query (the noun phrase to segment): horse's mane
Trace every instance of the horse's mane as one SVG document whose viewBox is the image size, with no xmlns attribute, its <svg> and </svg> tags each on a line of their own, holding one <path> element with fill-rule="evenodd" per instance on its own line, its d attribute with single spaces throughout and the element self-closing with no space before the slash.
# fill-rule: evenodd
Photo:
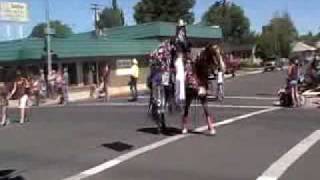
<svg viewBox="0 0 320 180">
<path fill-rule="evenodd" d="M 217 53 L 214 47 L 214 44 L 211 44 L 211 43 L 207 45 L 204 50 L 201 51 L 195 62 L 195 71 L 198 78 L 200 82 L 203 86 L 207 86 L 208 77 L 209 73 L 215 70 L 219 67 L 219 58 Z"/>
</svg>

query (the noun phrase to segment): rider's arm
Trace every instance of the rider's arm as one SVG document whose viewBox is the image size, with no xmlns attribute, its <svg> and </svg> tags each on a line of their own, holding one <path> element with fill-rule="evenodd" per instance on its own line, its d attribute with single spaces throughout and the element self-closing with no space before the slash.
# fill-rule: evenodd
<svg viewBox="0 0 320 180">
<path fill-rule="evenodd" d="M 11 92 L 10 93 L 7 97 L 7 99 L 11 99 L 14 94 L 16 93 L 17 87 L 17 83 L 14 83 L 14 86 Z"/>
</svg>

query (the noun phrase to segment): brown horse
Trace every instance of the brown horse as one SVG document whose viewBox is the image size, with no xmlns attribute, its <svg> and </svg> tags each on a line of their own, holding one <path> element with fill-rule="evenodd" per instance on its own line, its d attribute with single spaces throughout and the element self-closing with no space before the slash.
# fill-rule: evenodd
<svg viewBox="0 0 320 180">
<path fill-rule="evenodd" d="M 204 111 L 208 126 L 209 134 L 214 135 L 215 133 L 215 129 L 213 123 L 213 117 L 209 114 L 207 96 L 208 84 L 208 80 L 209 72 L 215 70 L 219 67 L 221 67 L 222 61 L 221 52 L 218 46 L 209 44 L 200 54 L 194 61 L 190 60 L 186 60 L 186 100 L 184 109 L 184 113 L 182 119 L 182 132 L 183 134 L 187 133 L 187 124 L 190 106 L 193 99 L 199 98 Z"/>
</svg>

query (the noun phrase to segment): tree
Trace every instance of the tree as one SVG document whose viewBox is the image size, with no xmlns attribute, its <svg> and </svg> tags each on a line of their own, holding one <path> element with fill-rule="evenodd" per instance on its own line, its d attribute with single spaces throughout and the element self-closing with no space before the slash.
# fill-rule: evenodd
<svg viewBox="0 0 320 180">
<path fill-rule="evenodd" d="M 134 13 L 134 17 L 136 21 L 138 24 L 155 21 L 178 22 L 179 19 L 182 19 L 189 24 L 192 24 L 194 21 L 194 14 L 191 10 L 195 4 L 195 0 L 142 0 L 136 4 L 134 8 L 135 12 Z"/>
<path fill-rule="evenodd" d="M 313 35 L 314 34 L 310 31 L 309 33 L 302 35 L 299 37 L 299 40 L 305 42 L 306 44 L 313 45 L 319 41 L 320 39 L 320 32 L 317 36 L 317 34 Z"/>
<path fill-rule="evenodd" d="M 209 8 L 204 14 L 202 17 L 202 23 L 211 26 L 215 25 L 219 25 L 222 29 L 225 40 L 229 41 L 238 42 L 243 38 L 250 35 L 250 23 L 249 19 L 245 16 L 244 11 L 242 8 L 234 3 L 230 3 L 225 1 L 218 1 L 213 4 Z"/>
<path fill-rule="evenodd" d="M 271 20 L 269 24 L 263 28 L 263 31 L 258 41 L 258 45 L 260 50 L 264 53 L 264 56 L 269 57 L 274 56 L 285 57 L 289 57 L 289 56 L 291 49 L 291 44 L 298 38 L 298 34 L 294 24 L 289 14 L 288 13 L 284 13 L 283 15 L 276 14 Z"/>
<path fill-rule="evenodd" d="M 256 44 L 258 37 L 259 37 L 257 33 L 253 31 L 250 32 L 245 34 L 244 34 L 240 40 L 240 44 Z"/>
<path fill-rule="evenodd" d="M 55 30 L 55 35 L 54 33 L 53 37 L 60 38 L 65 38 L 70 36 L 73 32 L 71 28 L 67 25 L 62 23 L 61 21 L 56 20 L 54 21 L 50 21 L 50 24 L 51 28 Z M 34 27 L 32 31 L 30 36 L 33 37 L 35 37 L 42 38 L 46 36 L 45 29 L 46 31 L 47 24 L 45 23 L 40 23 Z"/>
<path fill-rule="evenodd" d="M 123 26 L 125 22 L 124 18 L 124 14 L 122 10 L 118 7 L 117 0 L 113 0 L 112 3 L 112 7 L 105 7 L 100 16 L 100 21 L 99 19 L 98 25 L 100 29 L 107 28 L 115 27 L 119 26 Z"/>
</svg>

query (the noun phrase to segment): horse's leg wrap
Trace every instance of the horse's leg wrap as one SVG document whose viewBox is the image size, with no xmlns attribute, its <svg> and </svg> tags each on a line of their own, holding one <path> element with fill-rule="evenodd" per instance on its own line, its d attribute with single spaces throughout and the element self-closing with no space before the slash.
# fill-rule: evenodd
<svg viewBox="0 0 320 180">
<path fill-rule="evenodd" d="M 182 131 L 188 130 L 187 129 L 188 117 L 187 116 L 183 116 L 182 119 Z"/>
<path fill-rule="evenodd" d="M 208 126 L 209 131 L 210 130 L 214 128 L 214 121 L 210 114 L 209 113 L 207 101 L 207 98 L 208 97 L 204 96 L 199 98 L 201 102 L 204 112 L 207 122 Z"/>
</svg>

